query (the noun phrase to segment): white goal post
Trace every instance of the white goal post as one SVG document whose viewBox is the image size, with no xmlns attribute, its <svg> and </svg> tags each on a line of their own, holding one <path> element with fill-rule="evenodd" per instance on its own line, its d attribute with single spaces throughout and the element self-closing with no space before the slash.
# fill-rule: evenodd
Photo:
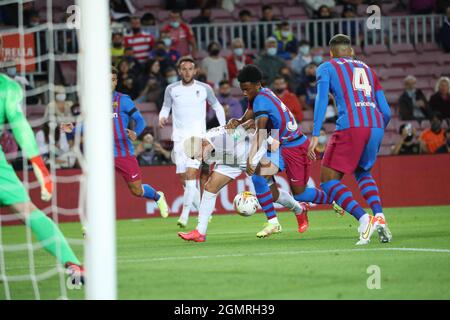
<svg viewBox="0 0 450 320">
<path fill-rule="evenodd" d="M 87 235 L 86 239 L 85 264 L 87 273 L 86 294 L 86 299 L 117 299 L 116 275 L 115 198 L 115 190 L 113 164 L 113 152 L 111 104 L 111 74 L 109 0 L 79 0 L 81 11 L 80 43 L 79 78 L 80 98 L 85 118 L 84 141 L 84 149 L 86 160 Z"/>
</svg>

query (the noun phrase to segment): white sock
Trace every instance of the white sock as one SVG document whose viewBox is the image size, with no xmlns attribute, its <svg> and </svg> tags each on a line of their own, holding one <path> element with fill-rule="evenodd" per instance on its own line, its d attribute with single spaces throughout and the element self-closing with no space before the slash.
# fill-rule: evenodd
<svg viewBox="0 0 450 320">
<path fill-rule="evenodd" d="M 359 222 L 360 226 L 359 229 L 362 229 L 358 231 L 362 232 L 360 231 L 367 225 L 368 222 L 369 224 L 370 219 L 370 215 L 368 213 L 364 214 L 364 215 L 360 217 Z"/>
<path fill-rule="evenodd" d="M 279 224 L 279 222 L 276 216 L 275 218 L 273 218 L 267 221 L 270 223 L 273 224 Z"/>
<path fill-rule="evenodd" d="M 279 190 L 279 196 L 277 200 L 275 202 L 294 212 L 296 214 L 301 214 L 303 210 L 299 203 L 295 200 L 291 194 L 283 190 Z"/>
<path fill-rule="evenodd" d="M 200 207 L 201 196 L 200 191 L 198 188 L 196 188 L 196 192 L 194 196 L 193 202 L 192 204 L 194 208 L 198 211 L 199 211 Z"/>
<path fill-rule="evenodd" d="M 381 217 L 384 221 L 385 219 L 385 217 L 383 213 L 377 213 L 376 212 L 375 217 Z"/>
<path fill-rule="evenodd" d="M 214 210 L 217 196 L 217 194 L 212 193 L 205 190 L 204 190 L 200 204 L 199 211 L 199 217 L 198 222 L 197 229 L 200 234 L 205 235 L 207 230 L 209 219 L 212 214 Z"/>
<path fill-rule="evenodd" d="M 198 191 L 196 185 L 196 180 L 186 180 L 185 182 L 185 186 L 183 200 L 183 207 L 180 219 L 182 222 L 187 223 L 189 216 L 191 206 L 193 202 L 194 197 L 197 191 Z"/>
</svg>

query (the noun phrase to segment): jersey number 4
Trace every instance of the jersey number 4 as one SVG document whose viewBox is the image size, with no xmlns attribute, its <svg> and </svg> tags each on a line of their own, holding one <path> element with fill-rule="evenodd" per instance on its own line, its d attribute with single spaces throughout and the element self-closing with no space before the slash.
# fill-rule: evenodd
<svg viewBox="0 0 450 320">
<path fill-rule="evenodd" d="M 353 80 L 352 78 L 353 89 L 356 91 L 363 91 L 365 96 L 371 96 L 372 90 L 371 84 L 370 83 L 366 72 L 364 68 L 356 67 L 355 67 L 353 71 Z"/>
</svg>

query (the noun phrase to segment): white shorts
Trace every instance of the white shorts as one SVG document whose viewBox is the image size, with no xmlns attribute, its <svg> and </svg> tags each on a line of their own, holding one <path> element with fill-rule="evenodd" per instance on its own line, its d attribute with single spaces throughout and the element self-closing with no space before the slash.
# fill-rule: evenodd
<svg viewBox="0 0 450 320">
<path fill-rule="evenodd" d="M 173 160 L 176 165 L 176 172 L 177 174 L 184 173 L 186 172 L 187 168 L 192 168 L 199 169 L 201 163 L 199 160 L 193 159 L 188 158 L 184 152 L 183 144 L 183 140 L 181 141 L 175 141 L 174 143 L 173 154 Z"/>
<path fill-rule="evenodd" d="M 241 175 L 241 173 L 245 172 L 245 168 L 242 169 L 241 167 L 237 166 L 232 166 L 220 164 L 216 164 L 214 167 L 213 172 L 217 172 L 234 180 L 235 179 Z"/>
</svg>

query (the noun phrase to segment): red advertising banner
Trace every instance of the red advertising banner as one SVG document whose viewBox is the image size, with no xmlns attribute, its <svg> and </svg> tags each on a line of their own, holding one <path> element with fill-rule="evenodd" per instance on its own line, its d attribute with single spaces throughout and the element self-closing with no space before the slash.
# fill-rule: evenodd
<svg viewBox="0 0 450 320">
<path fill-rule="evenodd" d="M 379 187 L 384 207 L 443 205 L 450 205 L 450 155 L 437 155 L 380 157 L 372 171 L 373 175 Z M 59 221 L 73 221 L 78 219 L 79 208 L 79 182 L 68 181 L 67 177 L 80 174 L 80 170 L 62 170 L 57 172 L 60 178 L 56 190 L 56 206 L 52 207 L 39 199 L 39 187 L 34 188 L 31 192 L 32 199 L 39 208 L 47 208 L 45 212 L 53 212 L 58 207 Z M 183 189 L 176 174 L 174 166 L 142 167 L 142 180 L 165 193 L 172 214 L 177 214 L 181 212 L 182 205 Z M 145 199 L 132 196 L 126 184 L 120 177 L 116 175 L 116 199 L 117 217 L 121 219 L 159 217 L 159 212 L 154 201 L 149 201 Z M 234 213 L 232 203 L 235 195 L 239 192 L 245 190 L 253 190 L 251 179 L 242 174 L 239 178 L 223 189 L 217 199 L 216 209 L 215 213 Z M 352 176 L 345 176 L 344 181 L 350 188 L 360 203 L 367 207 L 363 199 L 360 195 L 355 180 Z M 310 183 L 319 185 L 320 162 L 314 162 Z M 284 174 L 279 174 L 276 179 L 280 188 L 289 190 L 288 182 Z M 30 180 L 35 180 L 30 171 Z M 323 209 L 327 206 L 318 206 L 318 209 Z"/>
<path fill-rule="evenodd" d="M 25 70 L 27 72 L 31 72 L 35 71 L 35 59 L 36 55 L 35 44 L 35 33 L 30 33 L 23 35 L 23 44 L 21 47 L 21 37 L 18 33 L 16 34 L 10 34 L 2 36 L 3 44 L 2 48 L 0 52 L 0 61 L 3 62 L 15 61 L 16 63 L 17 72 L 21 72 L 22 70 L 20 58 L 24 58 L 26 63 Z"/>
</svg>

